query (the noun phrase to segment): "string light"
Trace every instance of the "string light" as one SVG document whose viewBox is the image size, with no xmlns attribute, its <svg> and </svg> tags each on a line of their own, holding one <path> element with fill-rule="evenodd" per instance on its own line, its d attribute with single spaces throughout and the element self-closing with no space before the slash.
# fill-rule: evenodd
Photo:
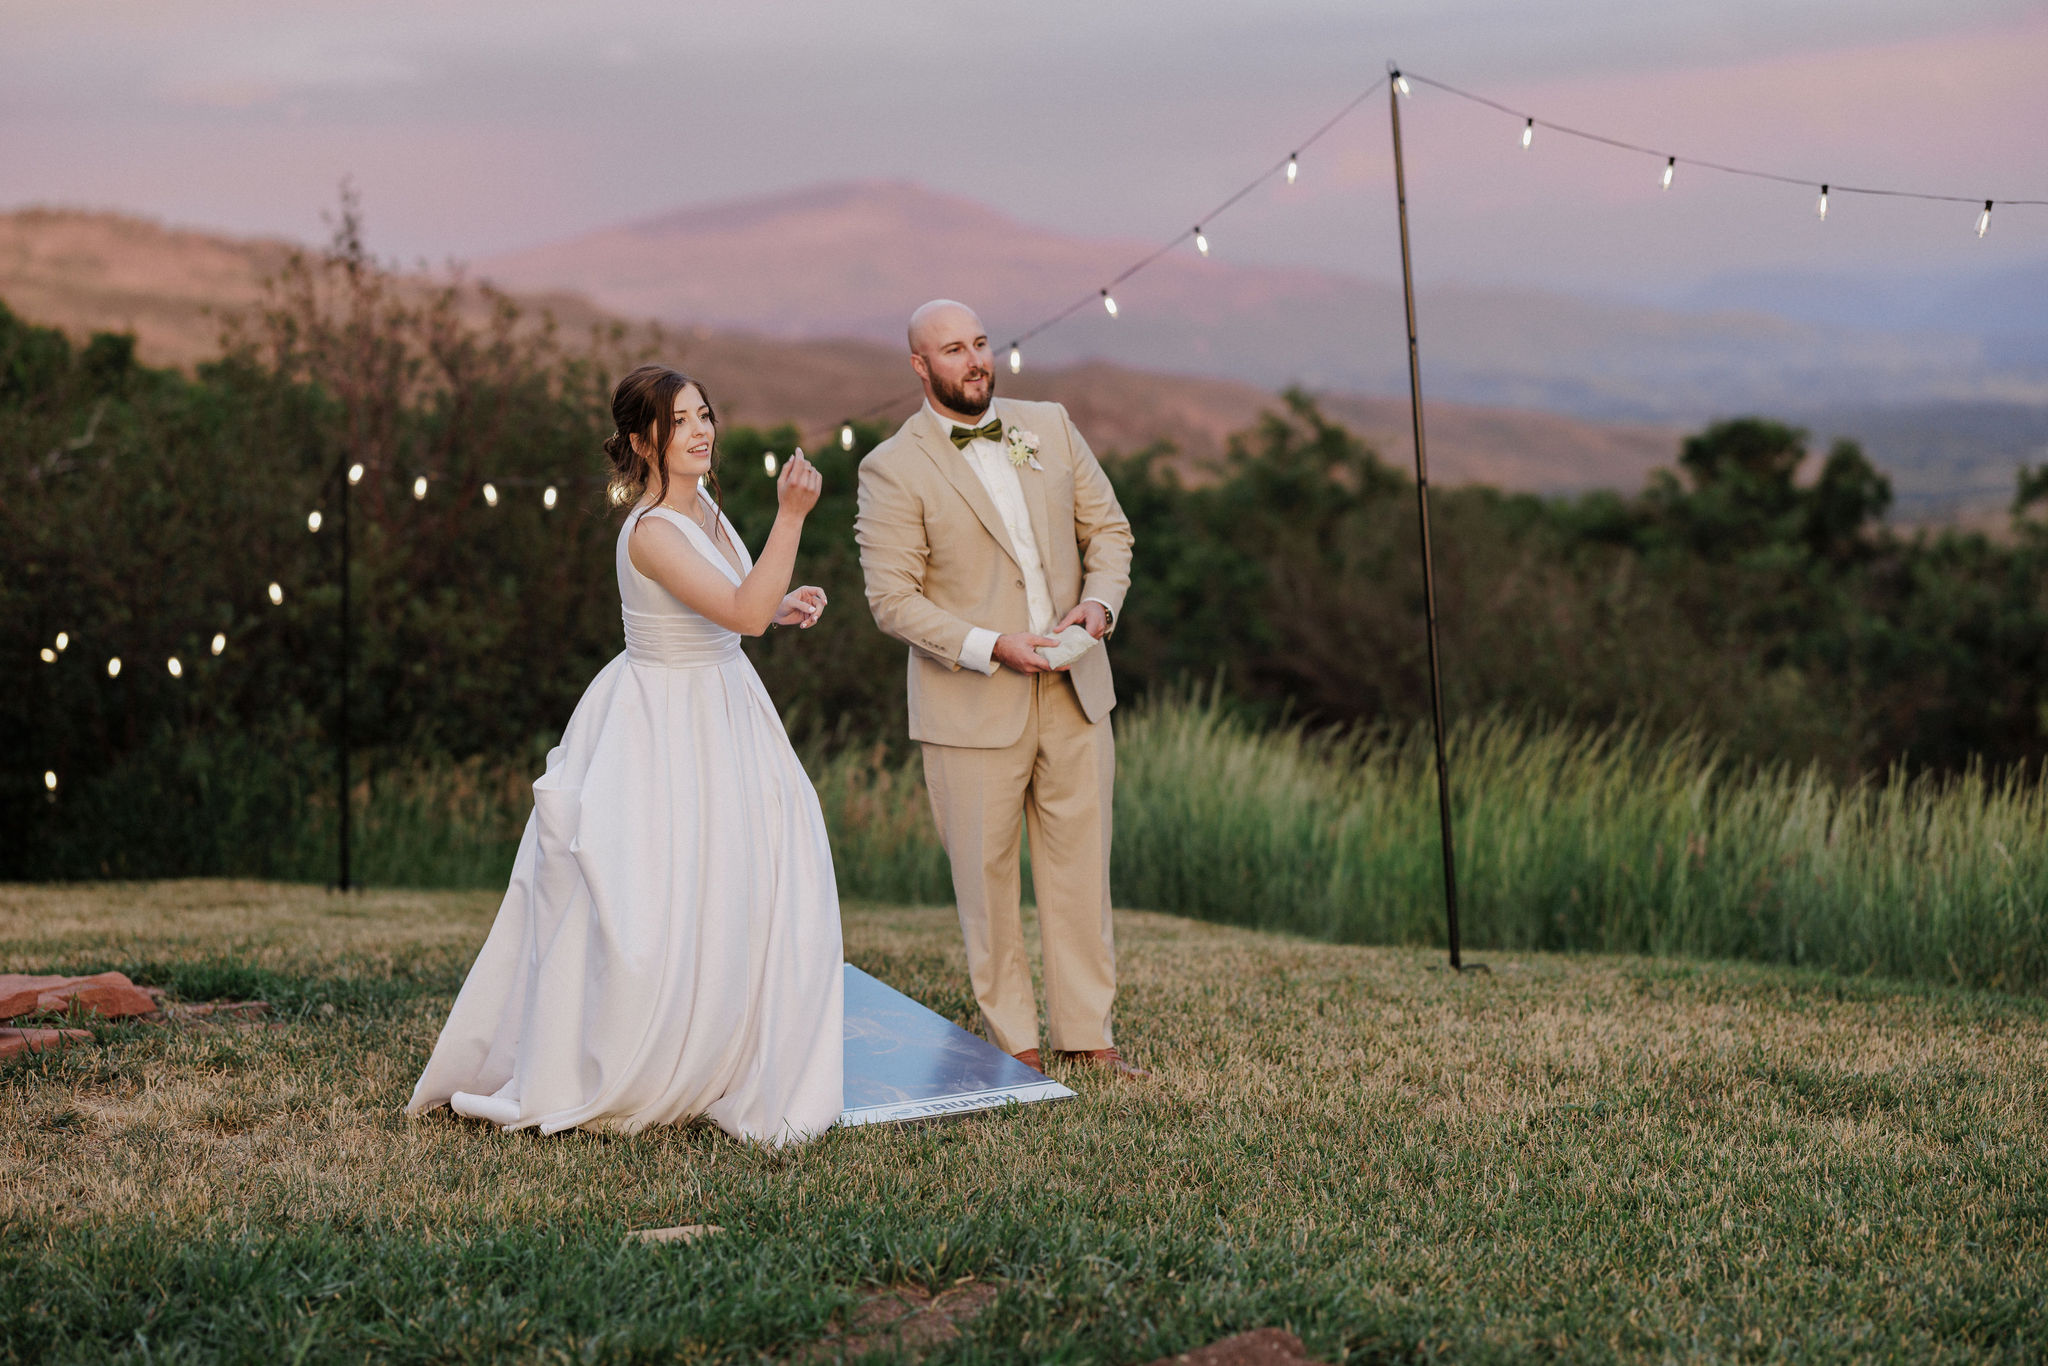
<svg viewBox="0 0 2048 1366">
<path fill-rule="evenodd" d="M 40 651 L 40 657 L 44 663 L 54 663 L 57 657 L 56 652 L 49 647 L 43 647 Z"/>
<path fill-rule="evenodd" d="M 1118 314 L 1118 307 L 1113 297 L 1105 286 L 1100 292 L 1106 311 L 1111 318 L 1116 318 Z"/>
<path fill-rule="evenodd" d="M 418 476 L 413 483 L 413 495 L 416 501 L 424 500 L 428 490 L 428 479 L 424 476 Z"/>
<path fill-rule="evenodd" d="M 1829 184 L 1823 183 L 1820 188 L 1817 206 L 1817 215 L 1820 220 L 1825 222 L 1828 211 Z"/>
<path fill-rule="evenodd" d="M 1020 373 L 1022 363 L 1020 346 L 1014 342 L 1009 349 L 1009 367 L 1012 374 Z"/>
<path fill-rule="evenodd" d="M 1985 236 L 1988 229 L 1994 201 L 1987 199 L 1981 212 L 1977 219 L 1975 229 L 1976 235 L 1980 238 Z"/>
<path fill-rule="evenodd" d="M 360 484 L 366 470 L 362 463 L 355 463 L 350 466 L 347 474 L 348 482 L 352 485 Z"/>
<path fill-rule="evenodd" d="M 496 507 L 499 501 L 499 494 L 494 484 L 488 482 L 483 485 L 482 493 L 487 506 Z"/>
<path fill-rule="evenodd" d="M 1676 157 L 1672 156 L 1667 158 L 1666 164 L 1662 173 L 1661 188 L 1667 190 L 1671 187 L 1675 171 Z"/>
<path fill-rule="evenodd" d="M 183 670 L 181 662 L 175 655 L 167 660 L 167 670 L 173 678 L 181 678 Z"/>
<path fill-rule="evenodd" d="M 1532 147 L 1534 127 L 1534 119 L 1531 117 L 1526 119 L 1521 139 L 1521 144 L 1524 149 Z"/>
<path fill-rule="evenodd" d="M 211 653 L 215 656 L 221 655 L 224 651 L 227 641 L 224 633 L 217 633 L 213 636 L 210 646 Z"/>
<path fill-rule="evenodd" d="M 846 424 L 841 427 L 839 439 L 842 449 L 849 452 L 853 449 L 855 442 L 855 435 L 854 430 L 850 424 Z"/>
<path fill-rule="evenodd" d="M 54 793 L 58 786 L 58 778 L 55 772 L 46 770 L 43 776 L 43 781 L 48 792 Z"/>
<path fill-rule="evenodd" d="M 110 658 L 106 667 L 107 675 L 111 677 L 118 677 L 122 666 L 120 658 L 116 656 Z"/>
<path fill-rule="evenodd" d="M 1298 175 L 1298 153 L 1291 153 L 1286 166 L 1285 175 L 1287 183 L 1291 185 L 1295 183 Z"/>
<path fill-rule="evenodd" d="M 323 519 L 320 511 L 315 510 L 308 514 L 307 523 L 309 532 L 316 533 L 320 530 Z"/>
<path fill-rule="evenodd" d="M 1194 241 L 1199 254 L 1205 257 L 1209 256 L 1209 243 L 1201 227 L 1197 225 L 1194 229 Z"/>
<path fill-rule="evenodd" d="M 55 647 L 60 654 L 68 648 L 69 640 L 68 633 L 60 632 L 55 639 Z"/>
<path fill-rule="evenodd" d="M 273 582 L 268 585 L 267 594 L 273 605 L 281 606 L 284 599 L 283 591 L 279 583 Z"/>
<path fill-rule="evenodd" d="M 544 509 L 551 510 L 556 507 L 558 499 L 558 491 L 554 485 L 550 485 L 545 488 L 542 501 Z"/>
<path fill-rule="evenodd" d="M 764 454 L 763 459 L 764 470 L 768 476 L 773 477 L 777 471 L 777 458 L 774 452 L 770 451 Z"/>
</svg>

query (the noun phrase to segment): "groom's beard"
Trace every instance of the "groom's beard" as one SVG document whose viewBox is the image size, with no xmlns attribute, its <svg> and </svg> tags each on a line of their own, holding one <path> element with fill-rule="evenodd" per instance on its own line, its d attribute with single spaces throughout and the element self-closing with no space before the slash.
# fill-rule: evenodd
<svg viewBox="0 0 2048 1366">
<path fill-rule="evenodd" d="M 964 376 L 959 384 L 950 384 L 938 377 L 933 377 L 933 389 L 945 407 L 954 412 L 979 417 L 991 403 L 995 393 L 994 374 L 990 371 Z"/>
</svg>

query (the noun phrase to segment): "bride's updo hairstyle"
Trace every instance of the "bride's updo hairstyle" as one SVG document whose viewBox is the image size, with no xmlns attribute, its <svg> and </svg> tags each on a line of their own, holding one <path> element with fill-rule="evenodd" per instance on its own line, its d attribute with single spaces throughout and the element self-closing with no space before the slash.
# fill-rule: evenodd
<svg viewBox="0 0 2048 1366">
<path fill-rule="evenodd" d="M 670 484 L 666 453 L 675 429 L 674 406 L 676 396 L 685 388 L 695 383 L 708 409 L 712 402 L 700 383 L 671 368 L 652 364 L 636 368 L 618 382 L 610 404 L 617 431 L 603 443 L 613 468 L 609 489 L 613 505 L 632 504 L 642 497 L 651 484 L 658 489 L 656 503 L 666 500 Z M 715 473 L 717 416 L 712 407 L 714 435 L 713 469 L 705 477 L 716 503 L 722 503 Z M 633 436 L 639 436 L 653 454 L 646 458 L 634 449 Z"/>
</svg>

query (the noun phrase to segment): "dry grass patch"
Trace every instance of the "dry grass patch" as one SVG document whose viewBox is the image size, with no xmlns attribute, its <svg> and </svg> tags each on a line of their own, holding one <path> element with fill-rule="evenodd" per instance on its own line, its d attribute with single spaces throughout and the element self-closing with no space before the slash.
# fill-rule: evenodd
<svg viewBox="0 0 2048 1366">
<path fill-rule="evenodd" d="M 1071 1074 L 1081 1100 L 919 1128 L 838 1132 L 795 1154 L 750 1150 L 703 1124 L 633 1137 L 502 1135 L 446 1115 L 410 1121 L 399 1111 L 497 902 L 491 894 L 330 894 L 243 882 L 0 890 L 0 966 L 16 971 L 159 970 L 176 995 L 261 981 L 283 1027 L 257 1030 L 97 1025 L 95 1044 L 0 1070 L 0 1360 L 141 1358 L 174 1345 L 199 1356 L 269 1361 L 278 1341 L 305 1346 L 305 1360 L 576 1357 L 741 1360 L 847 1350 L 859 1306 L 883 1288 L 937 1295 L 964 1278 L 1003 1288 L 929 1360 L 1151 1360 L 1264 1326 L 1297 1333 L 1317 1359 L 2030 1358 L 2048 1350 L 2048 1005 L 1752 966 L 1491 954 L 1492 976 L 1456 978 L 1423 952 L 1324 945 L 1143 913 L 1120 913 L 1120 1045 L 1159 1075 L 1144 1085 Z M 964 1023 L 972 1008 L 951 910 L 849 907 L 849 958 Z M 630 1229 L 719 1224 L 721 1236 L 652 1248 L 626 1242 Z"/>
</svg>

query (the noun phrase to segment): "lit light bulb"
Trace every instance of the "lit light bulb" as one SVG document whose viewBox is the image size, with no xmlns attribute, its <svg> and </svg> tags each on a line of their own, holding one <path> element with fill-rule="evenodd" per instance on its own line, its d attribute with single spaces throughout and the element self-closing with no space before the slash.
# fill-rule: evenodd
<svg viewBox="0 0 2048 1366">
<path fill-rule="evenodd" d="M 1820 189 L 1817 205 L 1817 216 L 1821 221 L 1825 221 L 1828 211 L 1829 184 L 1823 184 Z"/>
<path fill-rule="evenodd" d="M 310 532 L 316 533 L 320 530 L 323 520 L 321 512 L 315 509 L 308 515 L 307 525 Z"/>
<path fill-rule="evenodd" d="M 268 586 L 267 594 L 273 605 L 281 605 L 284 599 L 283 591 L 279 583 L 273 582 Z"/>
<path fill-rule="evenodd" d="M 1291 185 L 1295 183 L 1298 175 L 1298 153 L 1291 153 L 1286 167 L 1285 174 L 1287 183 Z"/>
<path fill-rule="evenodd" d="M 107 666 L 106 665 L 108 677 L 118 677 L 122 666 L 120 658 L 117 656 L 109 659 Z"/>
<path fill-rule="evenodd" d="M 1524 128 L 1522 132 L 1521 144 L 1524 149 L 1531 148 L 1533 140 L 1534 122 L 1533 117 L 1526 119 Z"/>
<path fill-rule="evenodd" d="M 68 633 L 60 632 L 55 639 L 55 646 L 59 654 L 68 648 L 69 640 Z"/>
<path fill-rule="evenodd" d="M 1987 199 L 1976 223 L 1975 232 L 1980 239 L 1986 235 L 1993 207 L 1993 201 Z"/>
<path fill-rule="evenodd" d="M 221 655 L 224 651 L 227 641 L 224 633 L 217 633 L 213 636 L 210 646 L 211 653 L 215 656 Z"/>
<path fill-rule="evenodd" d="M 1405 77 L 1397 70 L 1393 75 L 1393 87 L 1401 96 L 1408 96 L 1412 94 L 1411 88 Z"/>
<path fill-rule="evenodd" d="M 1204 257 L 1209 256 L 1209 243 L 1199 224 L 1194 230 L 1194 241 L 1198 251 Z"/>
<path fill-rule="evenodd" d="M 49 647 L 42 647 L 40 651 L 40 657 L 44 663 L 54 663 L 57 657 L 57 653 Z"/>
<path fill-rule="evenodd" d="M 362 463 L 355 463 L 349 468 L 347 476 L 348 482 L 352 485 L 359 484 L 364 476 L 365 468 Z"/>
<path fill-rule="evenodd" d="M 855 434 L 853 428 L 848 424 L 842 426 L 839 436 L 840 444 L 843 450 L 851 452 L 855 443 Z"/>
<path fill-rule="evenodd" d="M 1012 374 L 1021 373 L 1021 351 L 1019 346 L 1013 343 L 1009 351 L 1009 367 Z"/>
<path fill-rule="evenodd" d="M 1115 319 L 1118 315 L 1118 307 L 1114 298 L 1110 294 L 1107 288 L 1102 288 L 1101 293 L 1105 308 L 1109 316 Z"/>
<path fill-rule="evenodd" d="M 494 484 L 488 482 L 483 485 L 482 493 L 487 506 L 496 507 L 499 501 L 499 494 Z"/>
<path fill-rule="evenodd" d="M 58 777 L 54 771 L 46 771 L 42 777 L 47 791 L 54 793 L 58 786 Z"/>
<path fill-rule="evenodd" d="M 413 495 L 416 500 L 424 500 L 428 490 L 428 479 L 424 476 L 420 476 L 415 479 L 413 486 Z"/>
<path fill-rule="evenodd" d="M 772 477 L 777 473 L 777 458 L 774 452 L 770 451 L 764 454 L 763 463 L 766 474 Z"/>
<path fill-rule="evenodd" d="M 1667 163 L 1662 173 L 1661 188 L 1667 191 L 1671 186 L 1674 176 L 1676 159 L 1672 156 L 1667 158 Z"/>
<path fill-rule="evenodd" d="M 175 655 L 167 660 L 167 670 L 173 678 L 181 678 L 183 670 L 181 662 Z"/>
<path fill-rule="evenodd" d="M 556 486 L 550 485 L 545 488 L 543 495 L 543 503 L 544 509 L 551 510 L 557 505 L 558 495 Z"/>
</svg>

